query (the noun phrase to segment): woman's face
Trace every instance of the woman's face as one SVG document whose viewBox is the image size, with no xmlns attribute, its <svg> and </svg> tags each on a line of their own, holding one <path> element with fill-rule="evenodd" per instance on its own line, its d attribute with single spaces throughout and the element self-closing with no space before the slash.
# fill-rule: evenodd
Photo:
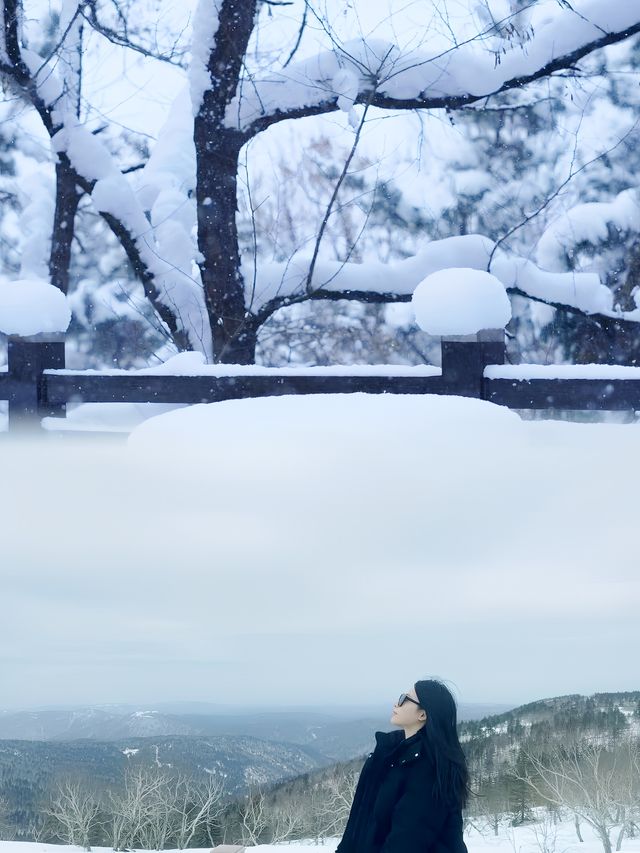
<svg viewBox="0 0 640 853">
<path fill-rule="evenodd" d="M 418 726 L 426 721 L 426 714 L 424 710 L 416 704 L 418 697 L 413 687 L 406 691 L 406 695 L 411 698 L 405 700 L 402 705 L 395 704 L 391 715 L 390 722 L 399 727 L 408 728 Z"/>
</svg>

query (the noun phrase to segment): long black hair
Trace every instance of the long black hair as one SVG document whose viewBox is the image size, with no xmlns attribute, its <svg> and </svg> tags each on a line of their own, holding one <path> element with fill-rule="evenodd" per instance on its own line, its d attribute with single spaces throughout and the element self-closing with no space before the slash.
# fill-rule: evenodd
<svg viewBox="0 0 640 853">
<path fill-rule="evenodd" d="M 445 801 L 453 802 L 461 808 L 465 807 L 470 795 L 469 776 L 466 758 L 459 742 L 457 731 L 457 707 L 453 695 L 443 682 L 434 678 L 417 681 L 414 686 L 421 708 L 426 712 L 427 718 L 426 723 L 421 730 L 427 752 L 435 768 L 434 795 Z"/>
</svg>

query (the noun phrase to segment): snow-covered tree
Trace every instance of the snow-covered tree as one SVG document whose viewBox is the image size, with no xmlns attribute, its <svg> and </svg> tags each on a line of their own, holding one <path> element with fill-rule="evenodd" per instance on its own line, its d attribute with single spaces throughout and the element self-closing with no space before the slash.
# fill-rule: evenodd
<svg viewBox="0 0 640 853">
<path fill-rule="evenodd" d="M 59 836 L 63 843 L 80 846 L 87 851 L 91 850 L 91 840 L 97 825 L 100 809 L 99 803 L 91 791 L 86 790 L 81 783 L 68 780 L 58 784 L 57 791 L 50 805 L 47 809 L 47 813 L 57 824 Z"/>
<path fill-rule="evenodd" d="M 611 292 L 613 305 L 619 316 L 590 319 L 579 314 L 568 317 L 554 317 L 542 333 L 542 338 L 556 343 L 562 357 L 577 361 L 603 360 L 635 364 L 640 356 L 640 327 L 624 317 L 635 319 L 638 303 L 636 299 L 640 286 L 640 189 L 637 178 L 640 167 L 640 130 L 637 117 L 637 80 L 640 73 L 640 51 L 637 39 L 619 46 L 611 55 L 605 52 L 597 63 L 593 59 L 584 85 L 589 89 L 589 98 L 585 108 L 585 118 L 609 148 L 606 154 L 581 172 L 556 205 L 537 246 L 536 259 L 538 264 L 548 270 L 596 273 Z M 588 154 L 577 152 L 576 165 L 583 165 Z"/>
<path fill-rule="evenodd" d="M 474 105 L 487 108 L 504 92 L 518 94 L 558 75 L 575 75 L 580 60 L 609 45 L 622 43 L 640 31 L 640 11 L 624 0 L 580 0 L 523 4 L 499 0 L 470 4 L 467 17 L 449 17 L 445 0 L 435 0 L 416 33 L 394 39 L 394 16 L 372 32 L 345 25 L 325 6 L 282 4 L 273 0 L 198 0 L 191 23 L 191 45 L 185 87 L 168 112 L 166 123 L 148 158 L 135 166 L 123 160 L 117 129 L 87 101 L 83 74 L 88 41 L 103 38 L 149 57 L 150 62 L 186 63 L 179 32 L 164 32 L 153 0 L 103 3 L 99 0 L 60 0 L 41 9 L 37 0 L 3 0 L 0 71 L 12 93 L 34 108 L 56 154 L 53 192 L 44 187 L 38 209 L 52 220 L 47 240 L 43 225 L 36 227 L 28 262 L 45 265 L 51 282 L 67 292 L 76 219 L 82 198 L 87 196 L 123 249 L 147 297 L 177 348 L 200 348 L 212 361 L 253 362 L 259 331 L 274 313 L 291 304 L 319 300 L 348 300 L 378 304 L 408 300 L 418 281 L 437 268 L 462 265 L 490 269 L 512 293 L 606 317 L 618 316 L 609 290 L 594 274 L 543 273 L 528 260 L 496 251 L 495 240 L 467 234 L 421 247 L 416 256 L 394 264 L 328 260 L 324 254 L 327 231 L 367 121 L 374 116 L 418 109 L 453 114 Z M 255 140 L 285 123 L 337 112 L 345 113 L 353 129 L 353 141 L 344 163 L 339 164 L 333 191 L 310 242 L 298 256 L 262 264 L 255 253 L 243 252 L 238 231 L 238 180 Z"/>
<path fill-rule="evenodd" d="M 555 746 L 535 752 L 528 749 L 523 750 L 527 760 L 527 769 L 518 775 L 544 800 L 557 806 L 568 808 L 580 819 L 591 826 L 602 844 L 604 853 L 612 853 L 611 832 L 622 823 L 622 831 L 619 835 L 621 841 L 625 827 L 626 809 L 634 803 L 637 794 L 638 744 L 629 738 L 620 743 L 610 744 L 604 735 L 600 740 L 580 741 Z"/>
</svg>

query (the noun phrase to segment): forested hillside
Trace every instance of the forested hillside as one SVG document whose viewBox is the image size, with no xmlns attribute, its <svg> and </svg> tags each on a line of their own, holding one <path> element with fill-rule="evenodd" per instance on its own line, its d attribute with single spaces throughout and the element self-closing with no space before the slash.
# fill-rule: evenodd
<svg viewBox="0 0 640 853">
<path fill-rule="evenodd" d="M 287 838 L 324 837 L 341 833 L 364 756 L 337 764 L 319 753 L 293 745 L 248 738 L 205 738 L 142 738 L 121 743 L 0 741 L 0 803 L 4 835 L 75 843 L 86 836 L 94 843 L 113 844 L 114 814 L 145 803 L 150 815 L 146 839 L 167 847 L 180 845 L 190 833 L 180 834 L 167 815 L 203 813 L 190 832 L 200 846 L 225 838 L 254 843 Z M 498 715 L 459 723 L 459 736 L 468 760 L 474 794 L 465 817 L 470 822 L 485 821 L 495 829 L 506 820 L 516 825 L 532 819 L 537 806 L 560 809 L 567 804 L 550 800 L 544 795 L 544 775 L 572 755 L 580 761 L 614 762 L 622 787 L 628 772 L 631 792 L 640 784 L 633 768 L 633 750 L 640 746 L 640 691 L 564 696 L 537 701 Z M 83 803 L 85 822 L 65 823 L 66 811 Z M 562 794 L 569 805 L 575 804 L 576 791 Z M 636 821 L 629 812 L 628 831 L 632 832 Z M 164 826 L 160 841 L 157 826 Z"/>
</svg>

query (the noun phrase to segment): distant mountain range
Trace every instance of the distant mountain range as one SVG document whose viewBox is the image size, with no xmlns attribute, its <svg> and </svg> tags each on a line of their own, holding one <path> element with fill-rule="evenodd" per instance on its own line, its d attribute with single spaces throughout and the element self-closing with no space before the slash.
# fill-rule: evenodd
<svg viewBox="0 0 640 853">
<path fill-rule="evenodd" d="M 143 710 L 112 706 L 68 709 L 48 709 L 0 713 L 0 795 L 27 814 L 35 814 L 58 780 L 69 778 L 81 779 L 95 789 L 120 787 L 127 768 L 157 767 L 203 781 L 212 776 L 222 779 L 226 793 L 231 796 L 243 793 L 254 784 L 269 785 L 363 755 L 371 748 L 375 730 L 390 728 L 388 715 L 357 717 L 357 709 L 342 709 L 333 713 L 313 711 L 276 711 L 257 713 L 221 713 L 219 709 L 201 708 L 202 713 L 166 713 L 159 709 Z M 467 708 L 462 712 L 469 717 L 480 714 L 487 706 Z"/>
<path fill-rule="evenodd" d="M 386 712 L 367 717 L 354 716 L 353 710 L 331 713 L 316 711 L 275 711 L 251 714 L 231 713 L 170 713 L 160 710 L 96 707 L 0 713 L 0 799 L 9 805 L 14 825 L 26 837 L 59 779 L 78 778 L 97 791 L 121 787 L 127 767 L 161 768 L 202 780 L 213 776 L 221 779 L 228 796 L 243 794 L 253 785 L 271 786 L 289 779 L 303 787 L 337 762 L 356 769 L 372 746 L 374 731 L 392 729 Z M 521 747 L 569 737 L 607 734 L 610 738 L 624 732 L 640 737 L 640 691 L 621 693 L 602 693 L 591 696 L 569 695 L 541 700 L 508 710 L 495 706 L 470 706 L 460 707 L 459 736 L 473 772 L 486 778 L 513 765 Z"/>
<path fill-rule="evenodd" d="M 333 759 L 305 747 L 248 737 L 215 737 L 209 738 L 172 736 L 155 738 L 131 738 L 121 741 L 95 741 L 91 740 L 57 741 L 0 740 L 0 779 L 33 782 L 46 789 L 53 780 L 72 777 L 84 780 L 93 788 L 121 785 L 127 767 L 158 767 L 203 781 L 212 776 L 220 777 L 229 795 L 243 792 L 253 784 L 267 785 L 332 763 Z"/>
<path fill-rule="evenodd" d="M 366 751 L 376 729 L 389 728 L 390 709 L 357 714 L 357 709 L 340 709 L 332 713 L 309 710 L 301 711 L 271 711 L 251 714 L 216 710 L 203 706 L 199 713 L 175 712 L 180 706 L 169 709 L 133 709 L 129 707 L 106 707 L 46 709 L 15 712 L 0 712 L 0 740 L 70 741 L 74 740 L 119 741 L 127 738 L 196 737 L 248 736 L 269 741 L 284 742 L 310 748 L 324 758 L 345 759 Z M 467 705 L 460 708 L 460 719 L 476 719 L 505 710 L 507 705 Z"/>
<path fill-rule="evenodd" d="M 89 778 L 96 784 L 119 784 L 127 767 L 142 766 L 161 767 L 201 779 L 214 774 L 222 778 L 228 794 L 245 791 L 249 785 L 258 783 L 267 785 L 334 764 L 360 758 L 372 748 L 374 731 L 392 729 L 387 713 L 368 717 L 353 716 L 353 711 L 275 711 L 249 714 L 233 713 L 179 713 L 112 707 L 0 712 L 0 780 L 28 780 L 46 788 L 54 779 L 72 775 Z M 519 743 L 561 736 L 567 732 L 580 735 L 593 731 L 614 732 L 629 728 L 640 736 L 640 692 L 597 694 L 591 697 L 572 695 L 545 699 L 507 710 L 497 706 L 461 706 L 460 711 L 459 737 L 470 759 L 480 758 L 489 752 L 508 761 Z"/>
</svg>

